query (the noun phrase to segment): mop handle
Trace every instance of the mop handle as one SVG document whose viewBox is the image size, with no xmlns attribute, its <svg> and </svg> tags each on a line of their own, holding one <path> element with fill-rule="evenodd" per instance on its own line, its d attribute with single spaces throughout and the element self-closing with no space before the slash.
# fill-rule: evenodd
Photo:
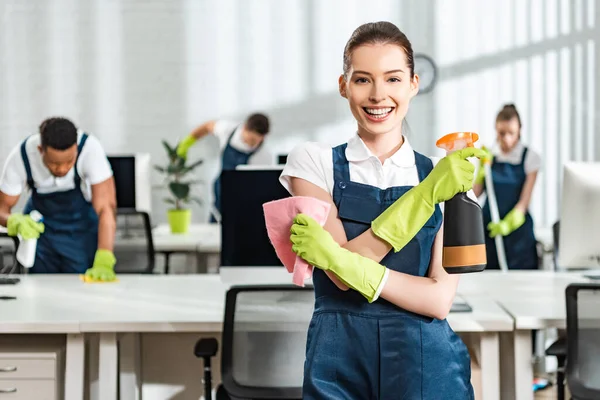
<svg viewBox="0 0 600 400">
<path fill-rule="evenodd" d="M 485 173 L 485 178 L 487 198 L 490 210 L 492 222 L 497 223 L 500 221 L 499 213 L 493 183 L 491 167 L 490 163 L 484 163 Z M 495 238 L 496 249 L 500 267 L 503 272 L 507 272 L 508 268 L 502 235 L 497 235 Z"/>
</svg>

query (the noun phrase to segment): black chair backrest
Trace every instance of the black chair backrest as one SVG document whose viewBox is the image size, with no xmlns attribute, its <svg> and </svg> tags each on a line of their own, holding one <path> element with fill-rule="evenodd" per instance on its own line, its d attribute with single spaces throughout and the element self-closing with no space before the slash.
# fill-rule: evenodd
<svg viewBox="0 0 600 400">
<path fill-rule="evenodd" d="M 303 288 L 291 285 L 276 285 L 272 286 L 234 286 L 227 292 L 223 330 L 221 364 L 223 387 L 231 398 L 256 399 L 302 399 L 302 384 L 307 332 L 314 306 L 314 293 L 312 288 Z"/>
<path fill-rule="evenodd" d="M 0 247 L 0 274 L 17 274 L 24 273 L 24 268 L 18 261 L 16 257 L 16 253 L 18 249 L 19 243 L 19 238 L 14 236 L 10 236 L 5 232 L 0 232 L 0 237 L 4 238 Z"/>
<path fill-rule="evenodd" d="M 552 228 L 553 234 L 553 253 L 554 269 L 556 270 L 558 266 L 558 257 L 559 245 L 560 225 L 560 221 L 558 221 L 553 224 Z"/>
<path fill-rule="evenodd" d="M 567 353 L 566 372 L 568 387 L 574 399 L 583 400 L 600 399 L 600 284 L 590 283 L 570 284 L 566 290 L 567 326 Z"/>
<path fill-rule="evenodd" d="M 117 209 L 117 232 L 115 240 L 114 253 L 117 260 L 115 267 L 115 272 L 120 273 L 153 273 L 155 264 L 155 254 L 150 217 L 148 213 L 129 209 Z"/>
</svg>

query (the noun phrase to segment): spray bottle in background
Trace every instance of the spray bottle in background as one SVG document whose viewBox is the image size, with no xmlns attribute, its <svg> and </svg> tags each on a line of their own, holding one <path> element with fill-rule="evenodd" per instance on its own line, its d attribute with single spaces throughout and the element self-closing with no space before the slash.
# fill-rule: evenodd
<svg viewBox="0 0 600 400">
<path fill-rule="evenodd" d="M 22 266 L 26 268 L 30 268 L 34 265 L 36 252 L 37 243 L 37 239 L 31 239 L 23 240 L 19 234 L 19 239 L 20 241 L 16 255 L 17 260 Z M 38 211 L 34 210 L 28 215 L 36 222 L 43 222 L 43 217 Z"/>
<path fill-rule="evenodd" d="M 477 272 L 483 271 L 487 263 L 483 217 L 481 208 L 477 202 L 469 198 L 466 193 L 460 193 L 444 203 L 444 213 L 443 252 L 442 264 L 445 270 L 450 274 Z M 470 147 L 478 140 L 478 134 L 470 132 L 456 132 L 444 136 L 436 142 L 436 146 L 445 150 L 449 154 L 455 151 Z"/>
</svg>

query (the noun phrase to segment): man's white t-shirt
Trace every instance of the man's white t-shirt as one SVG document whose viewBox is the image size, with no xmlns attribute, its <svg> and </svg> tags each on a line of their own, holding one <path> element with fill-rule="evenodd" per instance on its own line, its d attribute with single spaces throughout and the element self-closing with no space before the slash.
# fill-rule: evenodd
<svg viewBox="0 0 600 400">
<path fill-rule="evenodd" d="M 91 186 L 102 182 L 112 177 L 113 173 L 103 148 L 97 138 L 89 134 L 77 161 L 77 170 L 81 180 L 81 189 L 86 199 L 91 202 Z M 54 177 L 43 163 L 38 147 L 41 143 L 40 134 L 35 134 L 28 138 L 26 144 L 26 151 L 29 161 L 34 184 L 39 193 L 50 193 L 70 190 L 75 187 L 74 178 L 74 167 L 63 177 Z M 27 186 L 27 175 L 21 153 L 21 142 L 10 153 L 5 163 L 0 182 L 0 191 L 10 196 L 16 196 L 21 194 Z M 77 143 L 79 144 L 83 135 L 83 131 L 78 131 Z"/>
<path fill-rule="evenodd" d="M 248 163 L 255 165 L 269 165 L 273 164 L 274 160 L 272 155 L 266 147 L 264 141 L 260 148 L 250 146 L 243 141 L 242 134 L 243 123 L 227 120 L 217 120 L 214 125 L 213 134 L 218 138 L 220 146 L 221 152 L 223 152 L 231 136 L 230 145 L 235 149 L 242 152 L 249 153 L 258 150 L 249 159 Z"/>
</svg>

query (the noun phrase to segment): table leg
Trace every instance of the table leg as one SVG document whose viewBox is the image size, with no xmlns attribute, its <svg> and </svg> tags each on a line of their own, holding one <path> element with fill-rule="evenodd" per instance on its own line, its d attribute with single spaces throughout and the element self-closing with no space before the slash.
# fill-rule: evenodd
<svg viewBox="0 0 600 400">
<path fill-rule="evenodd" d="M 76 334 L 67 334 L 66 347 L 65 384 L 65 391 L 64 395 L 65 400 L 81 400 L 84 396 L 84 383 L 85 361 L 85 347 L 84 334 L 78 333 Z"/>
<path fill-rule="evenodd" d="M 119 375 L 120 383 L 120 399 L 141 400 L 141 384 L 142 380 L 141 359 L 141 335 L 138 333 L 126 333 L 119 336 L 119 361 L 120 371 Z"/>
<path fill-rule="evenodd" d="M 118 360 L 117 337 L 117 333 L 113 332 L 100 332 L 99 347 L 99 373 L 98 386 L 99 398 L 104 400 L 118 399 L 117 388 Z"/>
<path fill-rule="evenodd" d="M 479 336 L 479 353 L 481 372 L 481 376 L 482 396 L 483 400 L 500 400 L 500 357 L 499 336 L 498 332 L 482 332 Z"/>
<path fill-rule="evenodd" d="M 533 386 L 532 343 L 531 330 L 516 330 L 512 332 L 502 333 L 500 339 L 501 357 L 501 365 L 502 399 L 530 400 L 534 400 Z"/>
</svg>

